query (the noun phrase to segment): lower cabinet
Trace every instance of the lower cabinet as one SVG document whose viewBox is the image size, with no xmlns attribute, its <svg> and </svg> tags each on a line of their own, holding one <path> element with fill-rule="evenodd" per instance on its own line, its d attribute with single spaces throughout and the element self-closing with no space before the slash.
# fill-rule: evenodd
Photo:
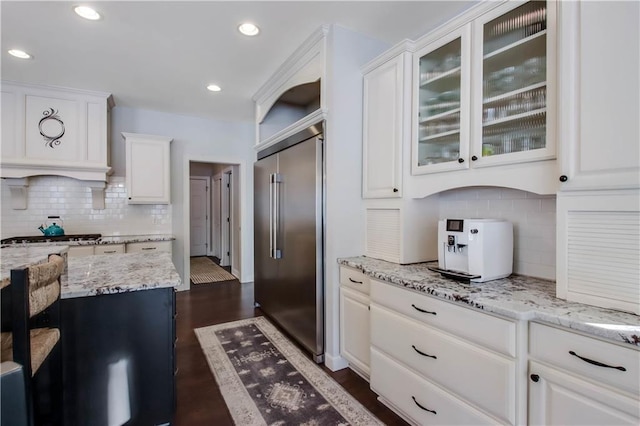
<svg viewBox="0 0 640 426">
<path fill-rule="evenodd" d="M 388 405 L 408 420 L 420 424 L 516 424 L 524 422 L 526 408 L 523 404 L 524 366 L 520 369 L 516 354 L 523 352 L 516 344 L 516 322 L 462 307 L 422 294 L 371 279 L 371 374 L 371 387 Z"/>
<path fill-rule="evenodd" d="M 116 424 L 139 425 L 156 425 L 173 423 L 175 408 L 175 294 L 174 288 L 160 288 L 122 293 L 62 299 L 62 321 L 61 332 L 63 361 L 65 425 L 75 425 L 98 426 Z"/>
<path fill-rule="evenodd" d="M 96 245 L 94 248 L 94 255 L 105 254 L 120 254 L 125 253 L 125 244 L 110 244 L 108 245 Z"/>
<path fill-rule="evenodd" d="M 143 252 L 172 252 L 172 241 L 152 241 L 150 242 L 140 242 L 121 244 L 101 244 L 78 246 L 70 246 L 68 253 L 69 257 L 80 257 L 93 255 L 110 254 L 117 254 Z"/>
<path fill-rule="evenodd" d="M 347 360 L 354 371 L 368 379 L 370 371 L 370 322 L 369 299 L 369 279 L 362 272 L 352 268 L 340 266 L 340 338 L 341 356 Z"/>
<path fill-rule="evenodd" d="M 529 329 L 529 423 L 538 425 L 640 425 L 640 350 L 607 342 L 562 329 L 532 322 Z"/>
<path fill-rule="evenodd" d="M 146 242 L 126 243 L 126 253 L 145 252 L 150 252 L 154 251 L 161 252 L 172 252 L 172 241 L 157 241 L 155 242 Z"/>
<path fill-rule="evenodd" d="M 88 245 L 86 246 L 69 246 L 68 256 L 71 257 L 81 257 L 94 255 L 94 245 Z"/>
</svg>

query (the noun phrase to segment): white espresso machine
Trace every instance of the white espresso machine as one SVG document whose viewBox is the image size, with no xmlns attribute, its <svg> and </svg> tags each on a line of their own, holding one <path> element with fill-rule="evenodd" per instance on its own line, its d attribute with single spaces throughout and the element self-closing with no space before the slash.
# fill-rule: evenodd
<svg viewBox="0 0 640 426">
<path fill-rule="evenodd" d="M 429 268 L 447 277 L 463 281 L 482 282 L 507 277 L 512 273 L 513 263 L 513 227 L 511 223 L 505 220 L 495 219 L 443 219 L 438 222 L 438 268 Z"/>
</svg>

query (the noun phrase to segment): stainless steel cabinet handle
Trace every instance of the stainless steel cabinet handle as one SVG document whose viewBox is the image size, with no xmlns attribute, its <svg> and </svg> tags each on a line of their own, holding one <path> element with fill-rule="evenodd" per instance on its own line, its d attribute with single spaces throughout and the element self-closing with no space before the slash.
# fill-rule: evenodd
<svg viewBox="0 0 640 426">
<path fill-rule="evenodd" d="M 116 252 L 115 250 L 112 250 L 108 251 L 104 251 L 105 254 L 116 253 Z"/>
<path fill-rule="evenodd" d="M 156 250 L 156 247 L 143 247 L 142 250 Z"/>
<path fill-rule="evenodd" d="M 619 366 L 613 366 L 609 365 L 593 360 L 578 355 L 573 351 L 569 351 L 569 354 L 578 358 L 586 362 L 600 367 L 616 369 L 622 371 L 627 371 L 625 367 Z"/>
</svg>

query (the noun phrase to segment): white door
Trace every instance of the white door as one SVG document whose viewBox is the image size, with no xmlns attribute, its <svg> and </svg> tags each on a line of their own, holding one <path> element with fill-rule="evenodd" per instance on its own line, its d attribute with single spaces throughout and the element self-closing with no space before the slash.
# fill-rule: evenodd
<svg viewBox="0 0 640 426">
<path fill-rule="evenodd" d="M 191 240 L 190 253 L 191 256 L 205 256 L 207 253 L 207 219 L 208 221 L 207 212 L 207 180 L 200 178 L 190 178 L 190 242 Z"/>
<path fill-rule="evenodd" d="M 212 255 L 221 259 L 221 197 L 222 181 L 221 177 L 215 177 L 213 182 L 212 197 L 212 214 L 213 220 L 212 222 L 213 226 Z"/>
</svg>

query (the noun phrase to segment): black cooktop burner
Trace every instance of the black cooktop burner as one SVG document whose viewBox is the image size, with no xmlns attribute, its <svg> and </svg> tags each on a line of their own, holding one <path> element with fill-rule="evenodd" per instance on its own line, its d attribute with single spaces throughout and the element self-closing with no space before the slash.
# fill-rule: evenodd
<svg viewBox="0 0 640 426">
<path fill-rule="evenodd" d="M 72 235 L 56 236 L 25 236 L 13 237 L 0 240 L 0 244 L 7 244 L 30 243 L 42 242 L 87 241 L 96 240 L 100 238 L 102 234 L 70 234 Z"/>
</svg>

